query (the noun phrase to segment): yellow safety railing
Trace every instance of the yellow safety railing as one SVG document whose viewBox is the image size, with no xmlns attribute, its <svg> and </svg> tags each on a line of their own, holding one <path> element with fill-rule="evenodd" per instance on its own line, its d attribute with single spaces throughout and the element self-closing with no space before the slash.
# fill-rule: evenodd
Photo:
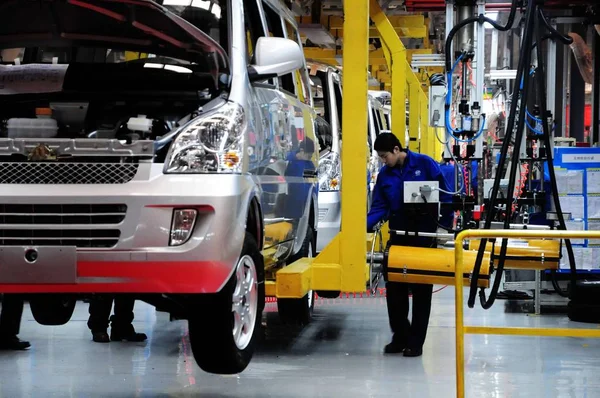
<svg viewBox="0 0 600 398">
<path fill-rule="evenodd" d="M 591 338 L 600 338 L 600 329 L 549 328 L 498 327 L 465 326 L 463 309 L 464 293 L 463 279 L 464 241 L 469 238 L 473 239 L 492 238 L 522 238 L 526 239 L 537 238 L 560 239 L 600 239 L 600 231 L 592 231 L 526 230 L 466 230 L 458 234 L 455 240 L 455 305 L 456 339 L 456 388 L 457 398 L 463 398 L 465 394 L 465 385 L 464 334 L 484 334 L 530 336 L 572 337 Z"/>
</svg>

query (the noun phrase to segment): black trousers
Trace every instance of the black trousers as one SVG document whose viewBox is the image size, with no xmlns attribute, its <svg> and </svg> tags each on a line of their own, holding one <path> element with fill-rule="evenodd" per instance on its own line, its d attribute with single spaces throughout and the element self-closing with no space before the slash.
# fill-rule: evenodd
<svg viewBox="0 0 600 398">
<path fill-rule="evenodd" d="M 391 329 L 393 333 L 393 341 L 401 344 L 408 348 L 417 349 L 422 348 L 426 338 L 431 308 L 433 285 L 429 284 L 413 284 L 387 281 L 386 286 L 386 297 L 389 321 Z M 391 244 L 418 247 L 436 247 L 436 239 L 416 239 L 412 237 L 395 236 L 390 239 Z M 408 320 L 409 308 L 409 294 L 412 293 L 413 302 L 412 313 L 412 322 Z"/>
<path fill-rule="evenodd" d="M 120 328 L 123 329 L 130 327 L 134 318 L 133 307 L 134 309 L 135 298 L 125 294 L 117 295 L 96 295 L 90 300 L 88 326 L 92 332 L 102 332 L 106 331 L 109 325 L 109 321 L 112 321 L 112 329 Z M 110 316 L 111 310 L 114 302 L 114 316 Z"/>
<path fill-rule="evenodd" d="M 11 337 L 19 334 L 21 321 L 24 305 L 24 301 L 21 295 L 15 294 L 3 294 L 2 307 L 0 315 L 0 336 L 5 337 Z"/>
</svg>

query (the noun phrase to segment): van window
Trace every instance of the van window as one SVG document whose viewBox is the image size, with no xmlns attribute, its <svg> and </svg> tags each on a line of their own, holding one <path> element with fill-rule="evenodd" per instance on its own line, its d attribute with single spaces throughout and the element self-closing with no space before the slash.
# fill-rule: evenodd
<svg viewBox="0 0 600 398">
<path fill-rule="evenodd" d="M 312 105 L 311 101 L 310 86 L 308 78 L 308 73 L 305 67 L 301 67 L 303 68 L 294 71 L 294 77 L 296 85 L 296 93 L 299 99 L 303 102 L 309 105 Z M 286 31 L 287 38 L 294 41 L 302 48 L 302 45 L 299 34 L 297 30 L 288 20 L 284 20 Z"/>
<path fill-rule="evenodd" d="M 380 132 L 380 121 L 378 118 L 378 113 L 375 108 L 371 108 L 372 117 L 374 126 L 375 126 L 375 135 L 378 136 Z"/>
<path fill-rule="evenodd" d="M 342 128 L 342 94 L 341 87 L 339 82 L 334 81 L 334 92 L 337 109 L 338 117 L 338 121 L 340 129 Z"/>
<path fill-rule="evenodd" d="M 378 128 L 379 131 L 386 129 L 384 127 L 381 113 L 379 109 L 374 109 L 374 111 L 376 115 L 376 121 Z"/>
<path fill-rule="evenodd" d="M 283 22 L 281 16 L 272 8 L 267 4 L 263 1 L 263 6 L 267 22 L 269 36 L 276 37 L 285 38 L 283 27 Z M 294 95 L 295 91 L 294 83 L 294 79 L 291 73 L 279 77 L 279 87 L 293 95 Z"/>
<path fill-rule="evenodd" d="M 249 64 L 253 62 L 255 48 L 257 42 L 260 37 L 266 36 L 261 22 L 261 18 L 257 3 L 252 1 L 244 1 L 244 14 L 247 45 L 247 63 Z"/>
</svg>

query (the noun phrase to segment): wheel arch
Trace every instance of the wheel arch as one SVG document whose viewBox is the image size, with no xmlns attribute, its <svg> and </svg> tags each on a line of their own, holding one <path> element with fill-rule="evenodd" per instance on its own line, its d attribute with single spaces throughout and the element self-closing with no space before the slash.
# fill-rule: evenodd
<svg viewBox="0 0 600 398">
<path fill-rule="evenodd" d="M 264 242 L 264 222 L 262 210 L 259 199 L 256 195 L 252 195 L 250 199 L 248 207 L 246 225 L 246 231 L 252 235 L 255 238 L 260 250 L 264 249 L 263 248 Z"/>
</svg>

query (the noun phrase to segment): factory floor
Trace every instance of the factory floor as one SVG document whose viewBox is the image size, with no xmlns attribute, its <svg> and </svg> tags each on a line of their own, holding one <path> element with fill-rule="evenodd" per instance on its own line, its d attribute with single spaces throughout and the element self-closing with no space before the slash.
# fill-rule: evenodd
<svg viewBox="0 0 600 398">
<path fill-rule="evenodd" d="M 20 337 L 31 341 L 32 349 L 22 352 L 0 352 L 0 397 L 290 397 L 455 397 L 454 312 L 454 293 L 452 287 L 435 294 L 429 332 L 423 356 L 417 359 L 382 355 L 382 348 L 390 339 L 384 298 L 348 298 L 333 300 L 320 299 L 316 302 L 314 322 L 303 329 L 287 328 L 278 323 L 275 304 L 268 304 L 264 322 L 268 324 L 257 352 L 248 369 L 240 375 L 220 376 L 203 373 L 194 362 L 187 336 L 187 323 L 183 321 L 170 322 L 167 314 L 155 312 L 153 308 L 139 301 L 136 305 L 135 329 L 149 334 L 147 343 L 93 343 L 86 325 L 88 304 L 79 302 L 71 322 L 61 327 L 47 327 L 36 324 L 29 310 L 25 310 Z M 496 336 L 466 336 L 467 397 L 600 397 L 600 341 L 579 339 Z M 536 316 L 504 312 L 504 304 L 502 300 L 490 310 L 466 309 L 466 324 L 473 325 L 543 326 L 552 327 L 587 327 L 591 325 L 572 323 L 565 316 L 555 315 Z"/>
</svg>

